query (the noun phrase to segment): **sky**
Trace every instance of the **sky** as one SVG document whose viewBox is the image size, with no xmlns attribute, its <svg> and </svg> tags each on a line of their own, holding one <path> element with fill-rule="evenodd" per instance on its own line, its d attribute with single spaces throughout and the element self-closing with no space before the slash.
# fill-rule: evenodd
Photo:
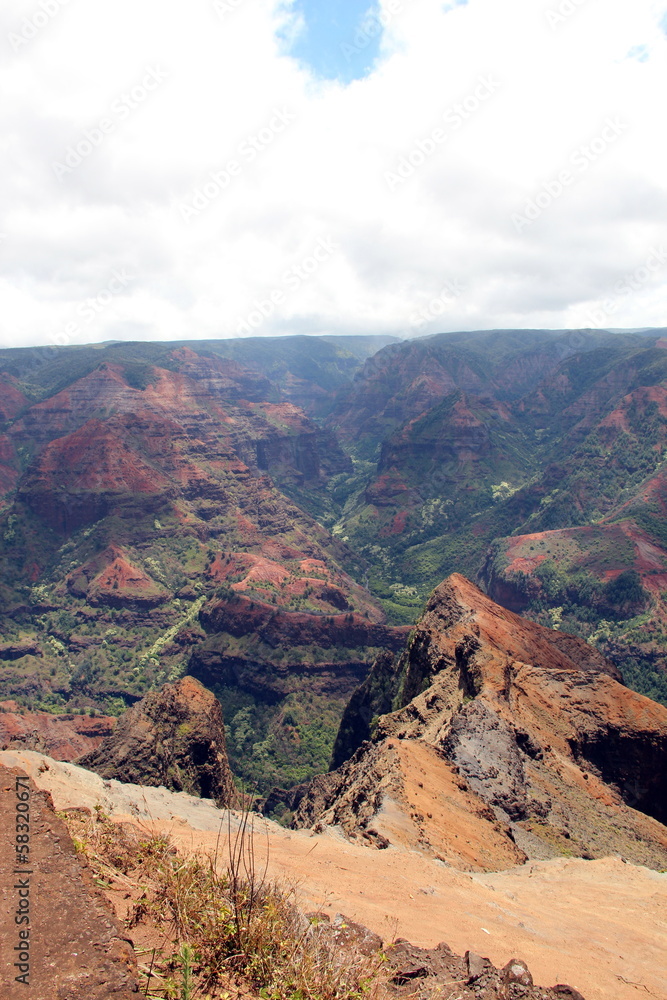
<svg viewBox="0 0 667 1000">
<path fill-rule="evenodd" d="M 0 346 L 296 334 L 388 334 L 407 338 L 448 330 L 511 328 L 639 328 L 667 325 L 667 138 L 663 105 L 667 91 L 667 0 L 380 0 L 379 4 L 287 0 L 4 0 L 0 9 Z"/>
</svg>

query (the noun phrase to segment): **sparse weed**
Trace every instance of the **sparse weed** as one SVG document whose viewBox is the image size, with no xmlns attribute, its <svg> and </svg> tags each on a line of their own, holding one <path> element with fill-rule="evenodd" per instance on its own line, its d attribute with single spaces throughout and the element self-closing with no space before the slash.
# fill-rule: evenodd
<svg viewBox="0 0 667 1000">
<path fill-rule="evenodd" d="M 139 969 L 143 976 L 142 994 L 155 1000 L 197 1000 L 225 994 L 218 991 L 237 976 L 265 1000 L 375 1000 L 383 977 L 383 956 L 368 957 L 337 949 L 327 922 L 310 922 L 297 906 L 296 889 L 267 878 L 266 868 L 257 864 L 252 814 L 243 812 L 234 831 L 229 818 L 226 841 L 218 864 L 218 850 L 211 856 L 178 853 L 167 837 L 150 833 L 143 839 L 101 816 L 87 822 L 85 831 L 74 830 L 94 871 L 98 886 L 122 888 L 133 900 L 125 922 L 130 930 L 141 924 L 154 928 L 164 939 L 164 946 L 139 954 Z"/>
</svg>

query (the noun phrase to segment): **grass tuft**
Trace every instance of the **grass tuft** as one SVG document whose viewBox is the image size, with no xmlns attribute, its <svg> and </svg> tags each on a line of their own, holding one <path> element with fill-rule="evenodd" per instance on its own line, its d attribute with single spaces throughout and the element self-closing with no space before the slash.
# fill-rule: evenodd
<svg viewBox="0 0 667 1000">
<path fill-rule="evenodd" d="M 154 1000 L 211 1000 L 227 996 L 230 983 L 242 983 L 248 995 L 268 1000 L 377 1000 L 384 978 L 382 953 L 370 957 L 336 946 L 329 923 L 309 920 L 299 908 L 295 888 L 271 880 L 256 865 L 252 819 L 245 813 L 235 834 L 229 825 L 225 856 L 178 853 L 167 837 L 151 833 L 141 839 L 131 828 L 117 826 L 102 814 L 88 820 L 70 819 L 78 846 L 92 867 L 98 886 L 119 890 L 130 899 L 125 922 L 130 933 L 141 926 L 144 936 L 152 930 L 163 945 L 144 951 L 139 960 L 143 995 Z"/>
</svg>

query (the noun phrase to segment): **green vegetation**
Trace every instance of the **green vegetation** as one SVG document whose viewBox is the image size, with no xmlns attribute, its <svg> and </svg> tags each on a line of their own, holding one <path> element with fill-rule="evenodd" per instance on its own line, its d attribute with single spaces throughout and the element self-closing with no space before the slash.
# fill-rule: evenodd
<svg viewBox="0 0 667 1000">
<path fill-rule="evenodd" d="M 265 795 L 274 787 L 289 788 L 327 770 L 342 713 L 352 688 L 353 684 L 336 697 L 327 692 L 316 693 L 307 675 L 292 678 L 293 691 L 276 700 L 263 700 L 260 695 L 241 690 L 238 686 L 211 685 L 223 708 L 227 732 L 227 751 L 233 773 L 257 793 Z M 271 679 L 265 678 L 268 690 Z"/>
<path fill-rule="evenodd" d="M 658 666 L 655 661 L 639 655 L 623 655 L 623 650 L 616 644 L 606 644 L 600 641 L 599 648 L 603 653 L 613 659 L 623 675 L 624 681 L 628 687 L 667 706 L 667 673 Z"/>
<path fill-rule="evenodd" d="M 123 463 L 172 477 L 163 494 L 76 489 L 47 525 L 64 487 L 42 494 L 43 481 L 29 479 L 43 439 L 26 430 L 17 435 L 15 468 L 23 477 L 0 511 L 0 602 L 4 645 L 26 645 L 26 656 L 0 659 L 1 693 L 32 709 L 119 712 L 149 690 L 189 669 L 192 649 L 213 655 L 234 772 L 260 792 L 301 782 L 327 767 L 345 702 L 380 650 L 292 644 L 274 648 L 233 621 L 241 601 L 234 587 L 242 583 L 249 613 L 266 604 L 304 614 L 374 613 L 360 587 L 367 587 L 391 624 L 409 626 L 419 617 L 429 592 L 454 570 L 498 587 L 536 620 L 590 641 L 621 666 L 630 685 L 664 701 L 667 631 L 662 624 L 667 600 L 656 596 L 656 582 L 667 569 L 667 421 L 662 389 L 667 380 L 667 352 L 655 349 L 651 338 L 591 331 L 580 337 L 536 331 L 499 331 L 481 334 L 445 334 L 387 347 L 366 361 L 387 340 L 297 337 L 160 344 L 127 343 L 38 351 L 3 351 L 2 365 L 31 401 L 46 399 L 103 365 L 113 365 L 145 407 L 157 378 L 154 366 L 183 372 L 210 362 L 213 381 L 226 370 L 222 358 L 248 368 L 238 386 L 221 378 L 205 420 L 189 412 L 179 434 L 146 435 L 139 419 L 123 440 Z M 154 584 L 154 601 L 135 601 L 91 587 L 95 561 L 112 545 Z M 319 469 L 312 450 L 299 453 L 296 443 L 305 419 L 289 406 L 303 407 L 318 424 Z M 249 577 L 243 555 L 268 557 L 279 570 Z M 383 694 L 369 691 L 369 727 Z M 217 618 L 208 612 L 216 599 L 229 604 Z M 230 631 L 207 637 L 211 619 Z M 331 584 L 330 601 L 320 599 L 320 582 Z M 54 425 L 53 437 L 69 429 Z M 314 568 L 301 570 L 305 556 Z"/>
<path fill-rule="evenodd" d="M 572 613 L 577 608 L 586 620 L 595 620 L 607 615 L 617 620 L 622 620 L 646 607 L 649 602 L 649 596 L 642 586 L 639 574 L 633 569 L 627 570 L 605 583 L 588 571 L 570 569 L 566 566 L 559 566 L 550 558 L 540 563 L 531 577 L 518 572 L 511 575 L 512 582 L 518 593 L 525 597 L 530 612 L 538 613 L 558 605 L 567 613 Z M 534 581 L 539 583 L 539 589 L 535 592 Z"/>
</svg>

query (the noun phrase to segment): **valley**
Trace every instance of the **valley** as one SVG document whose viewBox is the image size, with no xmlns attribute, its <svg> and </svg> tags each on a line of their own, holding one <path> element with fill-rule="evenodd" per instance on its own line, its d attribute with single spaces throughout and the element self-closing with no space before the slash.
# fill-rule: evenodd
<svg viewBox="0 0 667 1000">
<path fill-rule="evenodd" d="M 615 1000 L 664 991 L 662 911 L 667 865 L 667 533 L 667 340 L 661 331 L 516 331 L 444 334 L 419 339 L 298 337 L 0 352 L 0 767 L 7 796 L 14 781 L 28 782 L 40 818 L 34 841 L 41 866 L 37 924 L 52 921 L 65 891 L 56 876 L 65 869 L 86 916 L 86 935 L 107 942 L 86 960 L 71 955 L 66 988 L 93 975 L 102 1000 L 113 982 L 127 999 L 139 989 L 160 999 L 186 993 L 194 981 L 212 997 L 350 996 L 551 1000 Z M 349 988 L 297 987 L 311 942 L 336 949 L 336 970 L 359 968 Z M 256 864 L 273 880 L 253 914 L 233 908 L 254 897 Z M 272 966 L 266 965 L 269 941 L 242 939 L 251 922 L 257 934 L 279 934 Z M 227 861 L 218 855 L 225 823 Z"/>
<path fill-rule="evenodd" d="M 340 743 L 334 746 L 343 710 L 376 661 L 399 655 L 432 590 L 452 572 L 462 572 L 502 605 L 562 634 L 576 636 L 611 659 L 631 687 L 667 704 L 666 650 L 667 542 L 664 526 L 667 425 L 667 342 L 661 329 L 636 333 L 519 330 L 437 335 L 408 341 L 377 337 L 294 337 L 173 343 L 127 343 L 0 352 L 0 606 L 0 695 L 21 712 L 114 718 L 150 691 L 189 672 L 217 694 L 223 707 L 232 772 L 263 795 L 307 781 L 340 759 Z"/>
</svg>

